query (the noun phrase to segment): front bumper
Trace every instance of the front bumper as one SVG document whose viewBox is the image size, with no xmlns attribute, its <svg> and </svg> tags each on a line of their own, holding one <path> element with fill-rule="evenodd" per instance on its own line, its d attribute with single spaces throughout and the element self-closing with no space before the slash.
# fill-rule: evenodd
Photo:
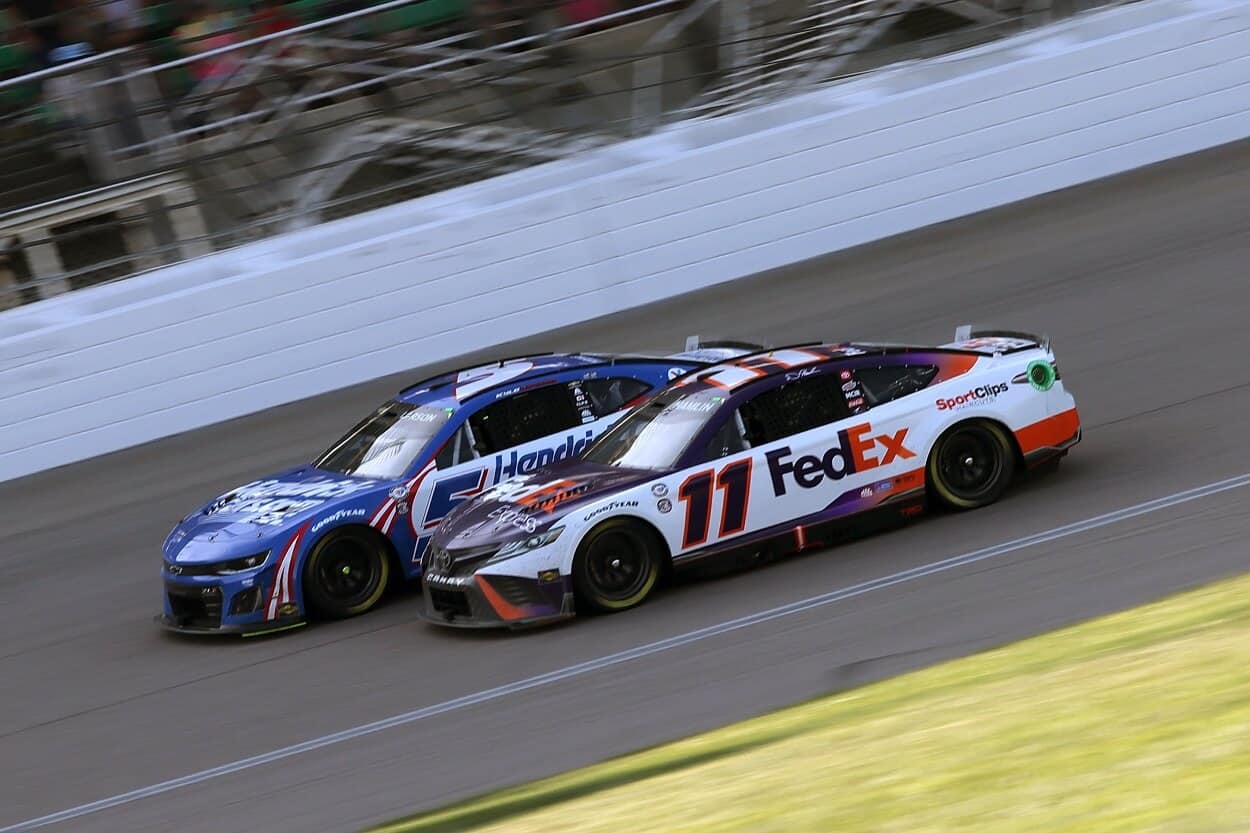
<svg viewBox="0 0 1250 833">
<path fill-rule="evenodd" d="M 516 576 L 471 574 L 457 577 L 426 575 L 422 583 L 422 602 L 417 616 L 424 621 L 441 626 L 464 628 L 520 628 L 546 624 L 575 616 L 571 581 L 567 576 L 546 582 Z"/>
<path fill-rule="evenodd" d="M 266 617 L 267 583 L 258 576 L 223 579 L 219 577 L 198 577 L 177 579 L 166 573 L 164 577 L 163 612 L 154 619 L 164 630 L 191 635 L 251 636 L 295 628 L 307 623 L 296 604 L 284 605 L 271 620 Z"/>
<path fill-rule="evenodd" d="M 246 624 L 225 624 L 215 627 L 187 625 L 181 624 L 164 614 L 154 616 L 154 621 L 164 630 L 184 635 L 252 637 L 294 629 L 306 625 L 306 620 L 301 617 L 288 617 L 270 621 Z"/>
</svg>

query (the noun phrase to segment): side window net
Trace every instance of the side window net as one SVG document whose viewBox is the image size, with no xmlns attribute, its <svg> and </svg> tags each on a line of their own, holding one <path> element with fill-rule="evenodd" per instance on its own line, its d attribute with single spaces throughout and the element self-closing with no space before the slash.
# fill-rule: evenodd
<svg viewBox="0 0 1250 833">
<path fill-rule="evenodd" d="M 855 372 L 855 376 L 862 388 L 865 400 L 869 406 L 876 406 L 924 389 L 936 376 L 938 368 L 933 365 L 886 365 L 882 366 L 858 368 Z"/>
<path fill-rule="evenodd" d="M 846 402 L 835 373 L 807 377 L 764 392 L 743 405 L 740 410 L 745 428 L 745 439 L 753 446 L 779 439 L 837 421 L 847 415 Z"/>
<path fill-rule="evenodd" d="M 580 387 L 588 400 L 590 408 L 595 418 L 600 418 L 620 410 L 629 402 L 651 389 L 651 385 L 638 379 L 626 377 L 586 379 L 580 382 Z"/>
<path fill-rule="evenodd" d="M 575 427 L 581 422 L 566 385 L 554 384 L 508 397 L 492 404 L 470 417 L 469 422 L 479 454 L 494 453 Z"/>
<path fill-rule="evenodd" d="M 745 427 L 740 411 L 735 410 L 708 443 L 705 453 L 705 459 L 714 460 L 749 448 L 750 444 L 745 438 Z"/>
<path fill-rule="evenodd" d="M 438 470 L 445 470 L 461 463 L 467 462 L 477 456 L 470 443 L 468 424 L 461 426 L 443 446 L 436 459 L 436 466 Z"/>
</svg>

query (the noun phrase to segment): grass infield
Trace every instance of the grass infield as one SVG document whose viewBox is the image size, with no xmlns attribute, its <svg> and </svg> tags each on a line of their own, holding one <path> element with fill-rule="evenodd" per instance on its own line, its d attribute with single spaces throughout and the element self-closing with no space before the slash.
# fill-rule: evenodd
<svg viewBox="0 0 1250 833">
<path fill-rule="evenodd" d="M 1214 833 L 1250 830 L 1250 574 L 1148 605 L 845 693 L 816 700 L 701 735 L 374 828 L 372 833 L 504 833 L 620 833 L 624 831 L 783 833 L 872 833 L 1086 831 L 1105 833 Z"/>
</svg>

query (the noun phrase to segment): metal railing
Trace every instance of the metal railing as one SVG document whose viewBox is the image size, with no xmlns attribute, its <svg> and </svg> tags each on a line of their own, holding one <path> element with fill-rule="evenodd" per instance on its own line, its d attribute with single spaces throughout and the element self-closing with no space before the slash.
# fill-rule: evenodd
<svg viewBox="0 0 1250 833">
<path fill-rule="evenodd" d="M 1000 10 L 977 0 L 654 0 L 582 22 L 532 24 L 517 36 L 492 38 L 466 24 L 423 33 L 367 31 L 370 19 L 414 5 L 415 0 L 388 2 L 166 61 L 154 61 L 143 47 L 114 50 L 0 84 L 43 83 L 61 112 L 54 136 L 78 149 L 95 182 L 69 203 L 58 193 L 0 216 L 0 309 L 314 223 L 512 171 L 648 131 L 668 120 L 720 114 L 855 71 L 893 54 L 879 45 L 883 34 L 922 9 L 940 9 L 983 38 L 1043 22 L 1056 14 L 1047 6 Z M 215 62 L 210 73 L 171 95 L 170 73 Z M 912 38 L 939 52 L 948 33 L 935 31 Z M 130 196 L 159 181 L 164 191 L 135 200 Z M 115 243 L 100 243 L 109 228 Z"/>
</svg>

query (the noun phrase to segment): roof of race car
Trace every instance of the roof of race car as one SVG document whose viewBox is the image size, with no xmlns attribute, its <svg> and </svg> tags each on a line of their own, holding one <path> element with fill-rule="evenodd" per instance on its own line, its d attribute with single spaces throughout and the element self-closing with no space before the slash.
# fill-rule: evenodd
<svg viewBox="0 0 1250 833">
<path fill-rule="evenodd" d="M 542 353 L 506 358 L 466 368 L 459 368 L 424 380 L 400 391 L 396 399 L 407 404 L 457 407 L 472 396 L 498 388 L 507 388 L 555 373 L 615 364 L 644 363 L 664 363 L 712 366 L 714 362 L 700 359 L 695 352 L 665 356 L 585 353 Z"/>
<path fill-rule="evenodd" d="M 621 363 L 673 363 L 703 365 L 705 369 L 689 376 L 687 383 L 700 383 L 721 371 L 733 368 L 749 368 L 753 379 L 769 377 L 790 370 L 796 360 L 800 364 L 822 361 L 866 355 L 914 352 L 958 354 L 969 356 L 989 355 L 1037 346 L 1036 339 L 1028 334 L 1002 331 L 971 332 L 972 337 L 939 346 L 858 342 L 827 343 L 809 342 L 766 348 L 741 342 L 724 342 L 669 355 L 583 353 L 540 353 L 511 357 L 443 373 L 403 389 L 396 398 L 406 404 L 457 407 L 469 398 L 487 391 L 525 383 L 549 374 Z M 714 355 L 727 348 L 740 354 L 732 357 Z"/>
<path fill-rule="evenodd" d="M 766 349 L 728 359 L 706 369 L 688 375 L 673 384 L 700 389 L 705 388 L 736 389 L 749 382 L 755 382 L 793 371 L 800 367 L 836 359 L 903 354 L 960 357 L 965 364 L 981 357 L 1013 352 L 1038 346 L 1038 342 L 1025 333 L 975 333 L 974 337 L 936 346 L 899 343 L 853 342 L 831 343 L 809 342 Z"/>
</svg>

